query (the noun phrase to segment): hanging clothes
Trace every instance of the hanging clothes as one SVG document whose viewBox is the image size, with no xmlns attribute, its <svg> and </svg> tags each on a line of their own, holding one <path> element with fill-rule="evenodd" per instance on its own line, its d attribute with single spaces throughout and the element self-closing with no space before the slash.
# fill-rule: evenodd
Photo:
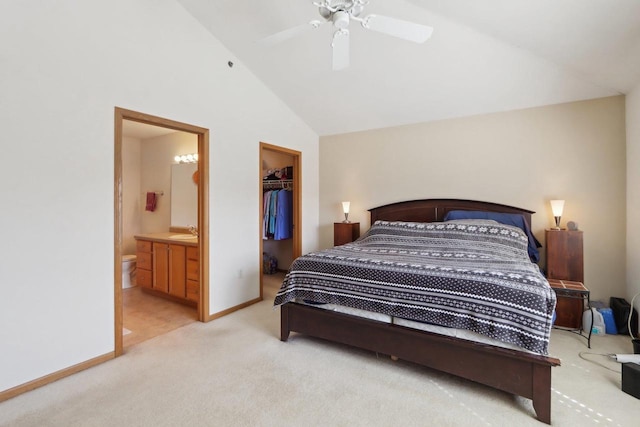
<svg viewBox="0 0 640 427">
<path fill-rule="evenodd" d="M 263 194 L 263 228 L 262 226 L 263 234 L 263 239 L 266 240 L 268 239 L 269 217 L 269 209 L 270 205 L 271 191 L 268 191 Z"/>
<path fill-rule="evenodd" d="M 293 211 L 292 207 L 293 201 L 293 195 L 291 191 L 284 190 L 280 190 L 277 195 L 276 212 L 276 220 L 274 234 L 274 240 L 282 240 L 291 238 L 293 234 Z"/>
<path fill-rule="evenodd" d="M 271 193 L 269 209 L 269 230 L 268 234 L 272 237 L 275 232 L 276 217 L 277 209 L 277 201 L 278 193 L 282 190 L 273 190 Z"/>
<path fill-rule="evenodd" d="M 292 238 L 293 234 L 293 192 L 286 190 L 271 190 L 264 193 L 263 198 L 263 239 L 283 240 Z"/>
</svg>

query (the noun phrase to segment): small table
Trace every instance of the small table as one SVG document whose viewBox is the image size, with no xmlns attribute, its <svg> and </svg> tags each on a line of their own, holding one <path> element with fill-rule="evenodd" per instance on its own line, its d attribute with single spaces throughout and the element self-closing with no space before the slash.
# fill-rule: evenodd
<svg viewBox="0 0 640 427">
<path fill-rule="evenodd" d="M 354 241 L 359 238 L 360 234 L 360 222 L 351 223 L 353 222 L 341 222 L 343 223 L 335 222 L 334 225 L 334 246 L 343 245 Z"/>
<path fill-rule="evenodd" d="M 587 309 L 591 311 L 590 300 L 590 291 L 586 288 L 582 282 L 554 279 L 548 279 L 549 284 L 555 292 L 558 298 L 578 299 L 583 301 L 582 307 L 586 301 Z M 593 312 L 591 318 L 591 324 L 589 330 L 588 336 L 583 335 L 583 326 L 581 321 L 581 327 L 578 329 L 572 329 L 559 326 L 554 326 L 554 328 L 559 329 L 566 330 L 577 333 L 581 336 L 587 339 L 588 347 L 590 349 L 590 341 L 592 333 L 594 319 Z"/>
</svg>

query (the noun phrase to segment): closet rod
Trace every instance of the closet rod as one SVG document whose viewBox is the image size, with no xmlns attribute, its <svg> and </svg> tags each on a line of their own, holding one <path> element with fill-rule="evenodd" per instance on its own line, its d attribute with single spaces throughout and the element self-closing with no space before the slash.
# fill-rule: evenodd
<svg viewBox="0 0 640 427">
<path fill-rule="evenodd" d="M 263 188 L 270 189 L 291 189 L 293 186 L 293 180 L 263 180 Z"/>
</svg>

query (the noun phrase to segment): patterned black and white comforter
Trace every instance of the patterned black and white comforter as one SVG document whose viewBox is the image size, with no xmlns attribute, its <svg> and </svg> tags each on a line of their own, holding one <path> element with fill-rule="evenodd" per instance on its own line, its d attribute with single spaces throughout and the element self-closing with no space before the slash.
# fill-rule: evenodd
<svg viewBox="0 0 640 427">
<path fill-rule="evenodd" d="M 531 263 L 528 256 L 526 235 L 518 228 L 489 221 L 466 220 L 437 223 L 421 223 L 377 221 L 363 237 L 353 243 L 305 255 L 295 260 L 274 301 L 275 306 L 297 300 L 336 304 L 386 314 L 390 316 L 472 331 L 541 354 L 547 354 L 551 327 L 552 314 L 556 303 L 555 295 L 536 264 Z"/>
</svg>

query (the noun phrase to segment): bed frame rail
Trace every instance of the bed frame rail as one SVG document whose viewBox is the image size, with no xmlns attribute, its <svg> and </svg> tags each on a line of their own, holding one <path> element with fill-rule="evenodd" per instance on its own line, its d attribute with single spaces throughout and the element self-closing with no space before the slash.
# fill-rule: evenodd
<svg viewBox="0 0 640 427">
<path fill-rule="evenodd" d="M 431 368 L 458 376 L 532 400 L 537 419 L 550 425 L 551 415 L 551 367 L 560 365 L 559 359 L 452 338 L 401 326 L 352 316 L 295 303 L 288 303 L 281 306 L 281 340 L 286 342 L 291 332 L 297 332 L 323 339 L 393 356 Z"/>
</svg>

